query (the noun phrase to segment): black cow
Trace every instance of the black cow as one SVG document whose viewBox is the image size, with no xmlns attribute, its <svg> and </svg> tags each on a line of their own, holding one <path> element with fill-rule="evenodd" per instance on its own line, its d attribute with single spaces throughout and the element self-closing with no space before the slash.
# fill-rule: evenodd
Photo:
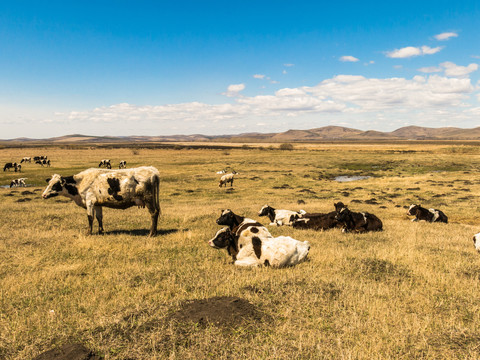
<svg viewBox="0 0 480 360">
<path fill-rule="evenodd" d="M 4 165 L 3 171 L 10 170 L 10 169 L 14 169 L 15 173 L 17 170 L 17 166 L 18 166 L 16 162 L 12 163 L 13 162 L 9 162 Z"/>
<path fill-rule="evenodd" d="M 414 216 L 416 217 L 411 221 L 418 221 L 423 220 L 429 222 L 439 222 L 448 223 L 448 217 L 441 211 L 437 209 L 428 209 L 424 208 L 419 205 L 412 204 L 407 212 L 407 215 Z"/>
<path fill-rule="evenodd" d="M 302 229 L 325 230 L 342 226 L 336 219 L 337 211 L 333 211 L 328 213 L 307 213 L 302 216 L 302 218 L 294 220 L 292 224 L 294 228 Z"/>
<path fill-rule="evenodd" d="M 380 219 L 376 216 L 367 212 L 361 213 L 351 211 L 345 206 L 336 212 L 336 217 L 335 217 L 338 222 L 343 224 L 342 232 L 350 232 L 348 231 L 358 232 L 379 231 L 383 230 L 383 225 Z"/>
</svg>

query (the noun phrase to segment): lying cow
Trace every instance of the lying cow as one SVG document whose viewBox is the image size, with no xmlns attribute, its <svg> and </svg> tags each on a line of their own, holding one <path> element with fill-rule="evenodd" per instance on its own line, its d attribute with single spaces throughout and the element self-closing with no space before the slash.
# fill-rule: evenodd
<svg viewBox="0 0 480 360">
<path fill-rule="evenodd" d="M 272 236 L 266 227 L 252 219 L 240 216 L 233 213 L 230 209 L 227 209 L 222 211 L 221 215 L 216 221 L 218 225 L 227 225 L 234 235 L 238 237 L 239 246 L 243 246 L 244 243 L 251 243 L 254 236 L 264 239 L 265 238 L 271 238 Z"/>
<path fill-rule="evenodd" d="M 307 213 L 303 214 L 302 218 L 294 220 L 292 224 L 293 228 L 303 229 L 322 230 L 326 230 L 337 227 L 342 225 L 336 219 L 337 211 L 333 211 L 328 213 Z"/>
<path fill-rule="evenodd" d="M 120 161 L 119 165 L 119 169 L 123 169 L 121 168 L 125 169 L 126 167 L 127 162 L 125 160 L 121 160 L 123 161 Z"/>
<path fill-rule="evenodd" d="M 428 209 L 424 208 L 419 205 L 412 204 L 407 211 L 407 215 L 414 216 L 416 217 L 411 221 L 418 221 L 423 220 L 429 222 L 439 222 L 448 223 L 448 218 L 442 211 L 435 209 Z"/>
<path fill-rule="evenodd" d="M 287 210 L 277 210 L 272 207 L 268 205 L 264 205 L 260 211 L 259 210 L 258 216 L 268 216 L 271 222 L 270 225 L 280 226 L 285 225 L 292 225 L 293 221 L 302 217 L 306 213 L 303 209 L 298 212 Z"/>
<path fill-rule="evenodd" d="M 356 232 L 380 231 L 383 229 L 383 225 L 380 219 L 376 216 L 367 212 L 362 213 L 358 212 L 353 212 L 348 209 L 346 205 L 336 213 L 336 217 L 335 217 L 338 222 L 343 224 L 342 232 L 347 232 L 351 231 Z"/>
<path fill-rule="evenodd" d="M 228 182 L 229 183 L 230 183 L 232 188 L 233 184 L 234 178 L 234 175 L 239 174 L 233 170 L 232 173 L 226 174 L 221 177 L 219 183 L 219 187 L 222 187 L 222 185 L 225 185 L 226 188 Z"/>
<path fill-rule="evenodd" d="M 294 239 L 288 236 L 270 237 L 262 239 L 256 236 L 251 237 L 251 241 L 240 244 L 239 237 L 232 232 L 229 227 L 225 227 L 217 232 L 214 238 L 209 241 L 209 245 L 217 249 L 227 249 L 229 255 L 231 255 L 236 266 L 258 266 L 262 265 L 267 266 L 278 267 L 293 266 L 305 260 L 310 249 L 310 245 L 308 241 L 302 242 Z"/>
<path fill-rule="evenodd" d="M 26 187 L 26 185 L 25 180 L 28 178 L 20 178 L 12 180 L 10 184 L 10 188 L 15 187 Z"/>
<path fill-rule="evenodd" d="M 24 163 L 28 162 L 31 163 L 31 157 L 23 157 L 21 161 L 19 162 L 21 163 L 26 162 Z"/>
<path fill-rule="evenodd" d="M 17 171 L 17 167 L 18 165 L 15 161 L 14 163 L 10 162 L 7 162 L 9 163 L 5 163 L 3 170 L 4 171 L 12 169 L 14 169 L 15 173 Z"/>
<path fill-rule="evenodd" d="M 151 215 L 150 237 L 156 235 L 158 218 L 160 214 L 159 193 L 159 171 L 153 167 L 141 167 L 124 170 L 111 170 L 91 168 L 73 176 L 63 177 L 57 174 L 53 175 L 51 179 L 47 179 L 48 185 L 41 197 L 47 199 L 59 195 L 65 196 L 71 199 L 78 205 L 86 209 L 89 223 L 88 235 L 92 233 L 94 215 L 96 216 L 99 227 L 99 234 L 103 233 L 102 207 L 107 207 L 119 209 L 124 209 L 134 206 L 147 207 Z"/>
<path fill-rule="evenodd" d="M 99 164 L 98 167 L 103 167 L 109 169 L 111 169 L 111 163 L 109 159 L 102 159 Z"/>
<path fill-rule="evenodd" d="M 473 236 L 473 241 L 476 251 L 480 253 L 480 233 L 478 233 Z"/>
</svg>

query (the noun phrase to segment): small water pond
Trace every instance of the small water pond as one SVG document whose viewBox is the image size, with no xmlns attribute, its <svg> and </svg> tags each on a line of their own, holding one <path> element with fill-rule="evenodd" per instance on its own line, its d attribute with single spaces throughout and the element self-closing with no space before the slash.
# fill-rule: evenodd
<svg viewBox="0 0 480 360">
<path fill-rule="evenodd" d="M 361 180 L 368 179 L 372 177 L 370 176 L 338 176 L 334 178 L 335 181 L 340 182 L 345 182 Z"/>
</svg>

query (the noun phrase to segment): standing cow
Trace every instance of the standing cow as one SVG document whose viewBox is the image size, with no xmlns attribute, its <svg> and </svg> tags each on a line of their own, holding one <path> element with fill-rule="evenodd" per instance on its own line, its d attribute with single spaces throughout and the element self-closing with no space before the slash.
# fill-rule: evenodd
<svg viewBox="0 0 480 360">
<path fill-rule="evenodd" d="M 230 182 L 231 187 L 233 186 L 234 176 L 239 173 L 233 170 L 231 173 L 223 175 L 220 179 L 219 183 L 219 187 L 222 187 L 222 185 L 225 185 L 226 188 L 228 182 L 229 184 Z"/>
<path fill-rule="evenodd" d="M 108 169 L 111 169 L 111 163 L 109 159 L 102 159 L 99 164 L 98 167 L 104 167 Z"/>
<path fill-rule="evenodd" d="M 47 179 L 48 185 L 41 196 L 45 199 L 60 195 L 70 198 L 78 205 L 86 209 L 89 223 L 88 235 L 92 233 L 94 215 L 98 219 L 99 234 L 103 233 L 102 207 L 107 207 L 119 209 L 124 209 L 135 206 L 147 207 L 151 215 L 151 226 L 149 236 L 156 236 L 158 219 L 160 214 L 159 193 L 159 171 L 153 167 L 141 167 L 122 170 L 111 170 L 91 168 L 73 176 L 63 177 L 55 173 L 51 179 Z"/>
</svg>

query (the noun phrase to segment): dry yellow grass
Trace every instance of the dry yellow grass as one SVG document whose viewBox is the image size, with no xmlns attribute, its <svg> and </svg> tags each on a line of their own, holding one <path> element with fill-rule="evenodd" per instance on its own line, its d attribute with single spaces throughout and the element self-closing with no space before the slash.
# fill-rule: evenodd
<svg viewBox="0 0 480 360">
<path fill-rule="evenodd" d="M 27 163 L 22 174 L 33 187 L 0 190 L 0 359 L 29 359 L 46 350 L 68 342 L 79 342 L 108 359 L 202 359 L 206 358 L 293 359 L 328 358 L 359 359 L 440 358 L 475 359 L 480 357 L 480 258 L 473 248 L 471 236 L 479 230 L 478 207 L 480 148 L 466 145 L 338 144 L 296 145 L 294 151 L 273 150 L 262 144 L 263 149 L 192 150 L 188 149 L 28 148 L 1 149 L 0 162 L 19 161 L 23 156 L 46 155 L 53 161 L 50 169 Z M 230 208 L 240 214 L 269 223 L 256 215 L 265 202 L 277 208 L 325 212 L 333 210 L 333 202 L 341 200 L 353 210 L 374 212 L 384 223 L 384 232 L 358 235 L 341 233 L 338 229 L 322 232 L 296 230 L 289 227 L 270 228 L 273 235 L 287 235 L 312 242 L 309 261 L 288 269 L 235 269 L 226 253 L 209 248 L 206 242 L 220 228 L 214 223 L 222 208 Z M 102 158 L 110 158 L 115 165 L 124 158 L 129 166 L 154 165 L 161 171 L 161 214 L 159 237 L 147 238 L 150 219 L 146 209 L 104 210 L 105 235 L 86 236 L 86 212 L 65 198 L 40 199 L 46 178 L 55 172 L 66 176 L 97 165 Z M 250 301 L 263 315 L 263 321 L 249 321 L 232 329 L 171 321 L 171 317 L 185 300 L 212 298 L 216 296 L 236 296 Z M 442 209 L 449 217 L 449 224 L 412 223 L 405 213 L 411 202 Z M 218 171 L 228 166 L 240 173 L 231 192 L 218 188 Z M 370 179 L 346 183 L 331 181 L 336 175 L 369 175 Z M 8 184 L 18 173 L 0 173 L 0 185 Z"/>
</svg>

